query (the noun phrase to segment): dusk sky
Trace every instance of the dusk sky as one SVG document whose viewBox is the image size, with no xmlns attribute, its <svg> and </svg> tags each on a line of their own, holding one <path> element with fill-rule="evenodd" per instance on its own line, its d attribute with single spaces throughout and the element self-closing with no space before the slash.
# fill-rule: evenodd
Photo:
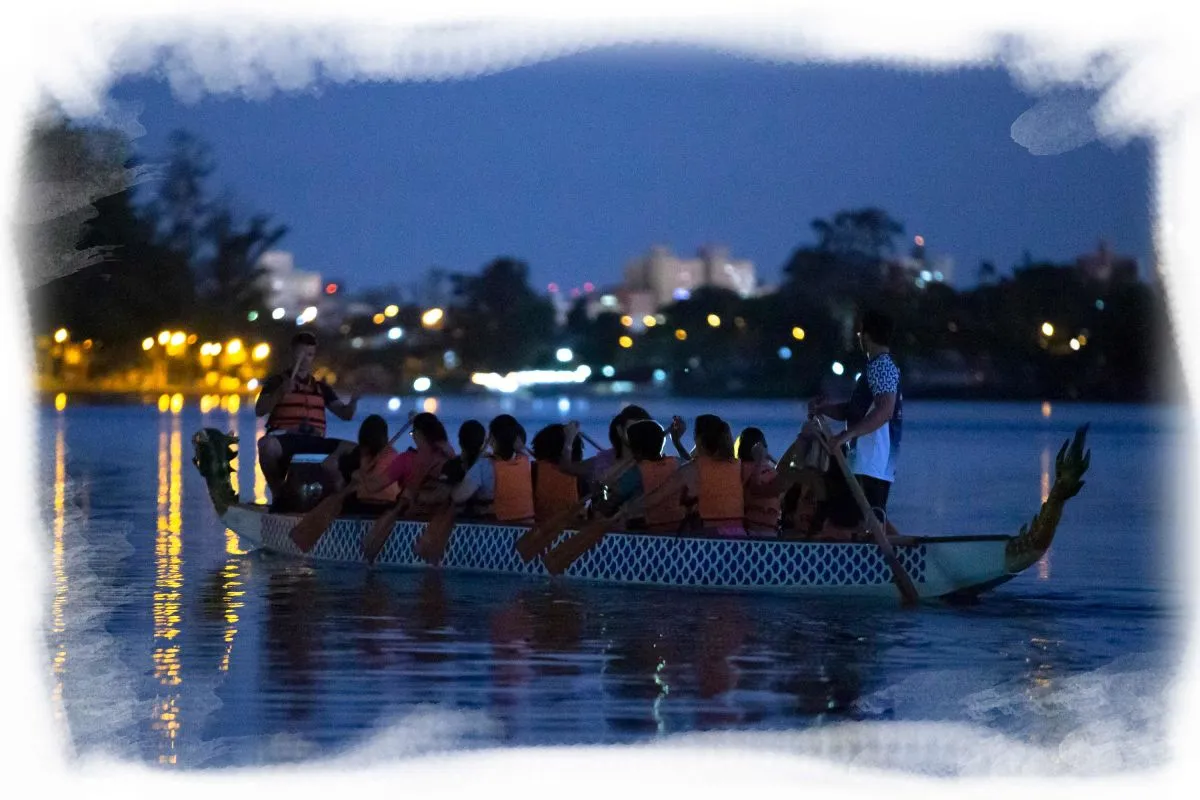
<svg viewBox="0 0 1200 800">
<path fill-rule="evenodd" d="M 904 248 L 921 233 L 931 254 L 954 258 L 956 285 L 973 285 L 980 259 L 991 259 L 1005 272 L 1029 250 L 1035 258 L 1066 261 L 1095 248 L 1100 237 L 1146 264 L 1150 254 L 1149 145 L 1139 140 L 1114 149 L 1097 141 L 1058 156 L 1034 156 L 1010 137 L 1012 122 L 1035 104 L 1000 68 L 921 73 L 872 67 L 775 64 L 710 53 L 642 50 L 586 54 L 472 79 L 436 83 L 328 84 L 305 93 L 275 94 L 266 102 L 214 96 L 189 106 L 174 98 L 165 82 L 145 79 L 117 84 L 113 97 L 142 104 L 139 153 L 150 161 L 164 161 L 168 133 L 183 128 L 210 144 L 217 164 L 213 187 L 231 189 L 244 211 L 265 211 L 291 229 L 279 246 L 294 253 L 297 266 L 346 282 L 348 288 L 417 282 L 430 266 L 474 272 L 499 254 L 527 260 L 536 287 L 617 284 L 624 264 L 658 242 L 688 256 L 704 243 L 720 243 L 756 264 L 761 281 L 775 283 L 792 249 L 812 241 L 809 221 L 848 208 L 878 205 L 905 224 Z"/>
</svg>

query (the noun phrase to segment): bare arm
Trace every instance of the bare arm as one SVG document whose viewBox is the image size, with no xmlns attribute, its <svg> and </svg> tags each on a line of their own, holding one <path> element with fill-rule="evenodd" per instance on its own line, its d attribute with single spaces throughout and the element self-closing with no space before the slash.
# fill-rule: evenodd
<svg viewBox="0 0 1200 800">
<path fill-rule="evenodd" d="M 847 440 L 867 435 L 879 429 L 891 419 L 895 409 L 896 393 L 889 392 L 876 395 L 871 409 L 865 418 L 858 424 L 846 430 L 843 435 Z"/>
</svg>

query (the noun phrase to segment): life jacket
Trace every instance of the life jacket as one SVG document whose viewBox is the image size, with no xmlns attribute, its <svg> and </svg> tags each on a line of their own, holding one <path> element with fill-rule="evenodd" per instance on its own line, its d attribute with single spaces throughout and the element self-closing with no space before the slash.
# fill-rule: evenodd
<svg viewBox="0 0 1200 800">
<path fill-rule="evenodd" d="M 752 496 L 748 491 L 744 491 L 744 523 L 747 531 L 762 532 L 777 532 L 781 515 L 781 504 L 779 495 L 761 496 Z M 752 483 L 768 483 L 776 479 L 777 471 L 764 462 L 759 466 L 750 461 L 742 461 L 742 481 L 749 479 Z"/>
<path fill-rule="evenodd" d="M 286 393 L 272 409 L 266 423 L 267 432 L 278 430 L 295 433 L 303 433 L 324 437 L 326 428 L 326 420 L 324 396 L 317 380 L 310 375 L 307 379 L 300 381 L 298 390 Z M 284 376 L 285 383 L 291 376 Z"/>
<path fill-rule="evenodd" d="M 384 478 L 390 465 L 399 454 L 392 446 L 388 445 L 371 461 L 368 457 L 364 457 L 360 469 L 364 470 L 364 483 L 376 482 Z M 355 494 L 362 503 L 394 504 L 399 496 L 400 488 L 396 482 L 392 481 L 382 488 L 371 492 L 361 489 L 357 490 Z"/>
<path fill-rule="evenodd" d="M 418 517 L 427 515 L 437 510 L 437 506 L 429 496 L 430 492 L 437 489 L 444 466 L 455 455 L 449 444 L 437 445 L 437 450 L 427 456 L 419 455 L 413 466 L 413 471 L 409 478 L 410 482 L 421 481 L 415 488 L 415 492 L 408 493 L 414 499 L 408 513 Z"/>
<path fill-rule="evenodd" d="M 644 511 L 645 528 L 649 532 L 678 532 L 686 516 L 686 509 L 681 502 L 682 493 L 659 497 L 654 503 L 645 506 Z M 639 461 L 637 465 L 641 478 L 644 496 L 648 496 L 666 482 L 678 470 L 678 460 L 673 457 L 665 457 L 656 461 Z"/>
<path fill-rule="evenodd" d="M 508 460 L 493 458 L 493 466 L 495 478 L 495 489 L 492 505 L 492 512 L 497 522 L 532 523 L 535 517 L 530 459 L 525 454 L 518 454 Z"/>
<path fill-rule="evenodd" d="M 697 469 L 698 512 L 705 528 L 742 527 L 745 514 L 740 462 L 732 460 L 717 460 L 705 455 L 697 455 L 695 461 Z"/>
<path fill-rule="evenodd" d="M 533 466 L 536 476 L 533 486 L 533 498 L 536 521 L 544 522 L 576 505 L 579 499 L 579 483 L 575 477 L 564 472 L 558 465 L 548 461 L 537 461 Z"/>
</svg>

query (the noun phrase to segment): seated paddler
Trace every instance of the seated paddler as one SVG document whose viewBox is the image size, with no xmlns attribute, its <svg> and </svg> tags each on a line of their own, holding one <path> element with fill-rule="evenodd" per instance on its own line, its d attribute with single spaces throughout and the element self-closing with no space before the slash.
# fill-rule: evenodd
<svg viewBox="0 0 1200 800">
<path fill-rule="evenodd" d="M 265 380 L 255 405 L 256 417 L 267 416 L 265 435 L 258 442 L 258 452 L 261 469 L 271 491 L 273 500 L 277 505 L 283 493 L 285 479 L 292 457 L 297 454 L 332 454 L 348 443 L 326 436 L 326 411 L 344 420 L 352 420 L 357 408 L 357 396 L 351 395 L 349 401 L 343 402 L 329 384 L 312 376 L 312 368 L 317 349 L 317 339 L 313 333 L 305 331 L 294 335 L 291 344 L 292 366 L 288 370 L 272 375 Z"/>
</svg>

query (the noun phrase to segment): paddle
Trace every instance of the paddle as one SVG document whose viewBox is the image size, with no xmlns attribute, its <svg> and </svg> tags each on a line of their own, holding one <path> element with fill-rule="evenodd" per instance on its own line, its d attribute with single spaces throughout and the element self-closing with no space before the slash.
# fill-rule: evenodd
<svg viewBox="0 0 1200 800">
<path fill-rule="evenodd" d="M 400 515 L 410 507 L 413 501 L 408 495 L 411 488 L 416 494 L 431 474 L 442 466 L 440 461 L 432 460 L 415 476 L 415 480 L 410 480 L 395 504 L 376 519 L 368 535 L 363 542 L 363 554 L 368 563 L 373 563 L 385 545 Z"/>
<path fill-rule="evenodd" d="M 517 551 L 523 562 L 527 563 L 536 557 L 558 538 L 562 531 L 577 520 L 596 492 L 591 492 L 580 498 L 576 503 L 545 522 L 538 522 L 518 538 L 515 545 Z M 602 486 L 623 476 L 636 463 L 632 459 L 615 463 L 597 482 Z"/>
<path fill-rule="evenodd" d="M 863 515 L 865 523 L 883 554 L 892 572 L 893 580 L 901 595 L 902 604 L 906 606 L 915 606 L 919 601 L 919 595 L 913 583 L 887 539 L 885 531 L 873 511 L 858 481 L 849 468 L 839 447 L 834 447 L 819 419 L 816 419 L 818 439 L 838 464 Z"/>
<path fill-rule="evenodd" d="M 300 519 L 290 532 L 290 537 L 300 550 L 305 553 L 310 552 L 333 522 L 342 512 L 346 498 L 360 487 L 361 480 L 350 481 L 345 488 L 324 498 Z M 395 443 L 411 425 L 411 420 L 400 428 L 388 443 L 388 447 Z M 370 460 L 373 467 L 378 454 Z M 367 471 L 367 465 L 362 464 L 360 470 Z"/>
<path fill-rule="evenodd" d="M 424 530 L 414 543 L 414 552 L 418 557 L 435 566 L 440 563 L 445 553 L 449 539 L 455 527 L 455 506 L 453 500 L 448 500 L 446 504 L 431 517 Z"/>
<path fill-rule="evenodd" d="M 579 435 L 585 442 L 589 444 L 598 451 L 602 451 L 606 448 L 601 447 L 599 443 L 591 437 L 585 433 L 579 430 Z"/>
<path fill-rule="evenodd" d="M 619 511 L 611 516 L 593 520 L 582 527 L 566 541 L 543 556 L 542 561 L 551 575 L 561 575 L 580 557 L 598 544 L 613 525 L 625 515 L 624 505 Z"/>
</svg>

